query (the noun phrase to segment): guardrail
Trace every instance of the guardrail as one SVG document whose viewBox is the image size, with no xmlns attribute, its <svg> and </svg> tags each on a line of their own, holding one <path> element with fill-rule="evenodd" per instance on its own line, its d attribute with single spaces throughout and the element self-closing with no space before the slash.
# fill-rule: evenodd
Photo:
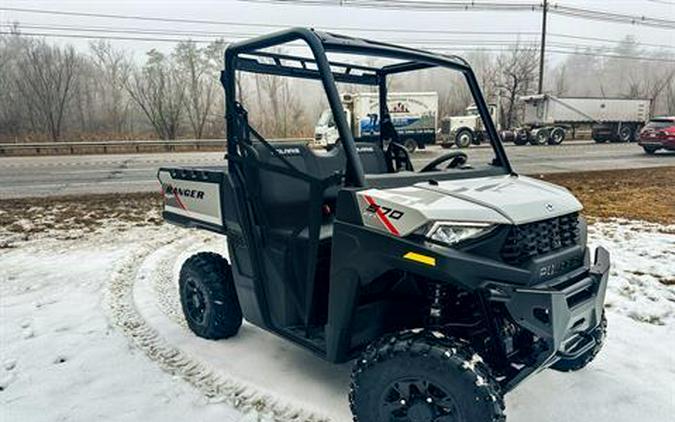
<svg viewBox="0 0 675 422">
<path fill-rule="evenodd" d="M 33 155 L 56 155 L 69 154 L 127 152 L 190 151 L 198 151 L 202 149 L 225 149 L 226 139 L 201 139 L 199 140 L 130 140 L 96 141 L 56 142 L 10 143 L 0 143 L 0 156 Z M 269 142 L 308 142 L 312 138 L 283 138 L 281 139 L 270 139 Z"/>
</svg>

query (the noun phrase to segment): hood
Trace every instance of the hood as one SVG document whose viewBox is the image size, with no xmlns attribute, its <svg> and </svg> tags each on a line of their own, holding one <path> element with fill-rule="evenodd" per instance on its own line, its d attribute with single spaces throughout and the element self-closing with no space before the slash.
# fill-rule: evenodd
<svg viewBox="0 0 675 422">
<path fill-rule="evenodd" d="M 506 175 L 471 179 L 465 179 L 449 181 L 441 181 L 435 186 L 428 183 L 415 184 L 416 188 L 446 195 L 489 209 L 497 213 L 512 224 L 522 224 L 554 217 L 580 211 L 583 205 L 565 188 L 525 176 L 518 176 Z M 473 220 L 472 216 L 467 216 L 466 220 Z"/>
</svg>

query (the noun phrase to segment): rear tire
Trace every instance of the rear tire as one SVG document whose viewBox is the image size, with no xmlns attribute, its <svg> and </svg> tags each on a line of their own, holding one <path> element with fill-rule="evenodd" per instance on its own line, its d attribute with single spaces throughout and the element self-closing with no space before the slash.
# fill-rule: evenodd
<svg viewBox="0 0 675 422">
<path fill-rule="evenodd" d="M 616 136 L 616 141 L 622 143 L 631 142 L 634 136 L 632 127 L 628 125 L 622 125 L 620 129 L 617 131 Z"/>
<path fill-rule="evenodd" d="M 565 130 L 561 127 L 557 127 L 552 130 L 548 140 L 548 144 L 553 145 L 557 145 L 561 144 L 564 140 L 566 136 L 566 134 Z"/>
<path fill-rule="evenodd" d="M 549 131 L 545 128 L 539 128 L 541 129 L 536 129 L 532 131 L 532 135 L 530 139 L 529 140 L 532 145 L 544 145 L 548 142 L 549 138 Z"/>
<path fill-rule="evenodd" d="M 403 144 L 407 151 L 411 154 L 415 152 L 418 146 L 418 143 L 414 140 L 415 139 L 409 138 L 404 141 L 404 144 Z"/>
<path fill-rule="evenodd" d="M 455 136 L 455 143 L 458 148 L 468 148 L 472 143 L 474 138 L 472 132 L 468 129 L 460 129 Z"/>
<path fill-rule="evenodd" d="M 181 269 L 179 279 L 179 285 L 181 304 L 188 326 L 197 336 L 208 339 L 222 339 L 236 335 L 242 323 L 242 313 L 236 292 L 230 266 L 224 258 L 217 254 L 208 252 L 202 252 L 191 257 L 184 263 Z"/>
<path fill-rule="evenodd" d="M 649 147 L 644 146 L 643 148 L 646 154 L 650 155 L 654 155 L 659 148 Z"/>
<path fill-rule="evenodd" d="M 596 341 L 596 345 L 589 351 L 575 359 L 566 359 L 560 360 L 551 366 L 551 369 L 562 372 L 573 372 L 582 369 L 592 362 L 602 348 L 606 337 L 607 327 L 607 320 L 603 312 L 603 314 L 600 325 L 595 329 L 591 335 L 595 337 Z"/>
<path fill-rule="evenodd" d="M 355 422 L 388 421 L 394 420 L 409 421 L 505 422 L 504 404 L 499 385 L 484 362 L 466 343 L 426 330 L 414 330 L 387 336 L 371 344 L 357 361 L 353 369 L 349 400 Z"/>
</svg>

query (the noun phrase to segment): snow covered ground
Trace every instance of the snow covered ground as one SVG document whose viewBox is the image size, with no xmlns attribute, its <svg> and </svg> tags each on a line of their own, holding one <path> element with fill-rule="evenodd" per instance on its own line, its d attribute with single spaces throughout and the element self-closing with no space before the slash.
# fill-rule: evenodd
<svg viewBox="0 0 675 422">
<path fill-rule="evenodd" d="M 198 339 L 186 329 L 179 310 L 175 287 L 177 271 L 183 259 L 198 250 L 224 251 L 223 242 L 218 237 L 196 232 L 189 233 L 169 226 L 128 228 L 113 225 L 90 236 L 71 232 L 57 240 L 47 236 L 29 241 L 7 242 L 15 247 L 0 250 L 0 421 L 80 421 L 84 420 L 151 421 L 188 419 L 202 421 L 275 420 L 349 420 L 346 396 L 350 365 L 331 366 L 307 352 L 247 324 L 236 338 L 217 342 Z M 603 353 L 585 370 L 571 375 L 547 370 L 507 396 L 507 411 L 510 422 L 667 421 L 675 414 L 675 240 L 675 228 L 630 221 L 606 221 L 590 225 L 589 243 L 605 245 L 612 253 L 613 265 L 608 294 L 609 336 Z"/>
</svg>

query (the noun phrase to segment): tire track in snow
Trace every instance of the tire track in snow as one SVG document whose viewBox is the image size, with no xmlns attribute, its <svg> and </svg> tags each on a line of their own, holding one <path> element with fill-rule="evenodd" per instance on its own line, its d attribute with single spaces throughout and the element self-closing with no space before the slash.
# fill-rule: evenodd
<svg viewBox="0 0 675 422">
<path fill-rule="evenodd" d="M 283 402 L 261 391 L 254 386 L 217 374 L 208 366 L 172 345 L 159 335 L 157 331 L 144 320 L 134 303 L 133 288 L 137 280 L 139 270 L 145 260 L 152 254 L 162 249 L 162 255 L 166 251 L 167 255 L 162 262 L 167 263 L 172 251 L 180 250 L 185 244 L 195 242 L 193 236 L 179 242 L 179 235 L 167 235 L 143 244 L 122 259 L 118 261 L 113 270 L 104 295 L 104 301 L 110 321 L 123 332 L 132 343 L 141 350 L 164 371 L 174 376 L 178 376 L 195 387 L 207 397 L 215 401 L 221 401 L 245 413 L 251 414 L 255 420 L 272 420 L 282 422 L 309 421 L 328 421 L 328 419 Z M 171 272 L 167 273 L 169 265 L 162 265 L 156 281 L 171 280 Z M 172 299 L 160 299 L 161 307 L 176 306 Z"/>
</svg>

